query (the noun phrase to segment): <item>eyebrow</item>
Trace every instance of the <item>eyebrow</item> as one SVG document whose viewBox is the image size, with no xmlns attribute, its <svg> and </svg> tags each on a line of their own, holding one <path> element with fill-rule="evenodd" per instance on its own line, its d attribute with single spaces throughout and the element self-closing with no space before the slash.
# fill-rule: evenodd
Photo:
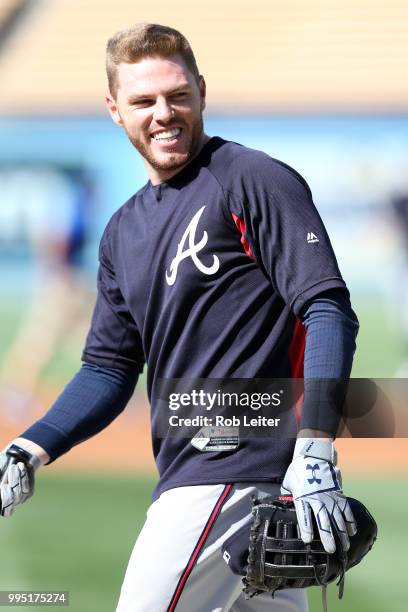
<svg viewBox="0 0 408 612">
<path fill-rule="evenodd" d="M 139 101 L 152 99 L 154 96 L 150 94 L 130 94 L 127 100 L 129 104 L 130 103 L 138 102 Z M 167 93 L 166 95 L 170 96 L 176 93 L 177 93 L 191 89 L 189 83 L 184 83 L 186 84 L 181 85 Z"/>
</svg>

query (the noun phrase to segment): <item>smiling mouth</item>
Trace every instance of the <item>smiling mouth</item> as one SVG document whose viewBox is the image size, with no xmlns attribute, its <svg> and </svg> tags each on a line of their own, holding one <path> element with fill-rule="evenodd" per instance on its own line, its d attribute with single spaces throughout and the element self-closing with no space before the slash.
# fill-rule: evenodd
<svg viewBox="0 0 408 612">
<path fill-rule="evenodd" d="M 179 136 L 181 133 L 182 129 L 180 128 L 175 128 L 167 130 L 166 130 L 151 136 L 151 138 L 157 142 L 169 143 L 173 141 L 176 141 Z"/>
</svg>

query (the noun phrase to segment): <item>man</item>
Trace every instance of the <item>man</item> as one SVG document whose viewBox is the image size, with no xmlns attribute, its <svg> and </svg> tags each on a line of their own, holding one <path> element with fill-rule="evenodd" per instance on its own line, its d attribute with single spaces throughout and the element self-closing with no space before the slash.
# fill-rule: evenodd
<svg viewBox="0 0 408 612">
<path fill-rule="evenodd" d="M 1 492 L 4 514 L 8 514 L 31 493 L 27 477 L 42 463 L 48 463 L 108 425 L 126 406 L 145 362 L 149 365 L 147 379 L 151 404 L 153 447 L 160 477 L 147 518 L 131 556 L 117 608 L 118 612 L 252 610 L 307 611 L 306 595 L 302 589 L 291 589 L 244 600 L 240 578 L 232 573 L 220 555 L 223 541 L 250 519 L 251 495 L 279 494 L 280 488 L 294 495 L 303 541 L 312 540 L 312 510 L 316 517 L 323 543 L 328 552 L 335 549 L 330 516 L 346 550 L 356 525 L 341 489 L 333 444 L 339 418 L 330 409 L 324 379 L 342 380 L 349 377 L 358 325 L 325 230 L 304 179 L 292 169 L 262 153 L 204 134 L 202 114 L 205 106 L 205 85 L 188 42 L 179 32 L 161 25 L 141 24 L 115 35 L 107 44 L 107 67 L 109 90 L 106 101 L 109 112 L 144 159 L 150 181 L 114 214 L 101 239 L 97 302 L 83 357 L 84 365 L 47 414 L 19 437 L 0 463 L 5 479 Z M 210 433 L 203 443 L 177 436 L 159 437 L 164 405 L 158 379 L 286 378 L 302 376 L 304 352 L 305 395 L 298 439 L 231 436 L 222 442 Z M 12 464 L 21 447 L 29 452 L 24 461 Z"/>
<path fill-rule="evenodd" d="M 82 173 L 74 172 L 66 173 L 54 167 L 15 168 L 8 171 L 9 192 L 5 196 L 4 207 L 18 212 L 17 202 L 21 202 L 21 215 L 25 220 L 36 282 L 34 295 L 0 368 L 0 402 L 6 409 L 14 422 L 25 420 L 37 404 L 42 374 L 53 357 L 68 338 L 83 332 L 84 324 L 88 325 L 89 315 L 87 305 L 89 294 L 86 287 L 85 262 L 85 250 L 88 228 L 89 188 Z M 16 220 L 16 232 L 21 231 Z M 35 351 L 26 348 L 35 346 Z"/>
</svg>

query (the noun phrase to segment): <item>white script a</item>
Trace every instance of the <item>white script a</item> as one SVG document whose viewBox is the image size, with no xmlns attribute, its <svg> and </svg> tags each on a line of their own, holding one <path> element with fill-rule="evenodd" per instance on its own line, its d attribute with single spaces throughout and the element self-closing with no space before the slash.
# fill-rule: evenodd
<svg viewBox="0 0 408 612">
<path fill-rule="evenodd" d="M 199 220 L 206 206 L 202 206 L 202 208 L 198 210 L 187 227 L 178 245 L 177 251 L 176 255 L 172 261 L 170 267 L 170 274 L 166 273 L 166 282 L 171 286 L 175 283 L 179 264 L 185 258 L 190 257 L 199 271 L 207 275 L 215 274 L 218 270 L 220 265 L 219 258 L 215 255 L 213 255 L 213 264 L 209 267 L 204 265 L 198 258 L 197 253 L 204 248 L 208 240 L 208 235 L 205 230 L 201 239 L 196 245 L 195 242 L 195 234 Z M 188 247 L 185 251 L 183 248 L 188 238 Z"/>
</svg>

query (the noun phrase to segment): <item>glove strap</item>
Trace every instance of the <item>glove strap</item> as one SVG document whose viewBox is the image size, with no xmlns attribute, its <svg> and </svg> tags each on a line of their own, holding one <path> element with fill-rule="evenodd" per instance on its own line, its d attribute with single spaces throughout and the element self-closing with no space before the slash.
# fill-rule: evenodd
<svg viewBox="0 0 408 612">
<path fill-rule="evenodd" d="M 29 452 L 25 449 L 13 443 L 6 451 L 7 456 L 12 457 L 16 463 L 23 462 L 26 466 L 30 466 L 36 471 L 40 467 L 41 463 L 40 459 L 35 455 Z"/>
<path fill-rule="evenodd" d="M 296 441 L 294 453 L 294 457 L 300 456 L 311 457 L 327 461 L 335 465 L 337 460 L 337 454 L 332 441 L 330 440 L 325 441 L 314 438 L 298 438 Z"/>
<path fill-rule="evenodd" d="M 327 585 L 322 585 L 322 602 L 323 612 L 328 612 L 327 599 Z"/>
</svg>

